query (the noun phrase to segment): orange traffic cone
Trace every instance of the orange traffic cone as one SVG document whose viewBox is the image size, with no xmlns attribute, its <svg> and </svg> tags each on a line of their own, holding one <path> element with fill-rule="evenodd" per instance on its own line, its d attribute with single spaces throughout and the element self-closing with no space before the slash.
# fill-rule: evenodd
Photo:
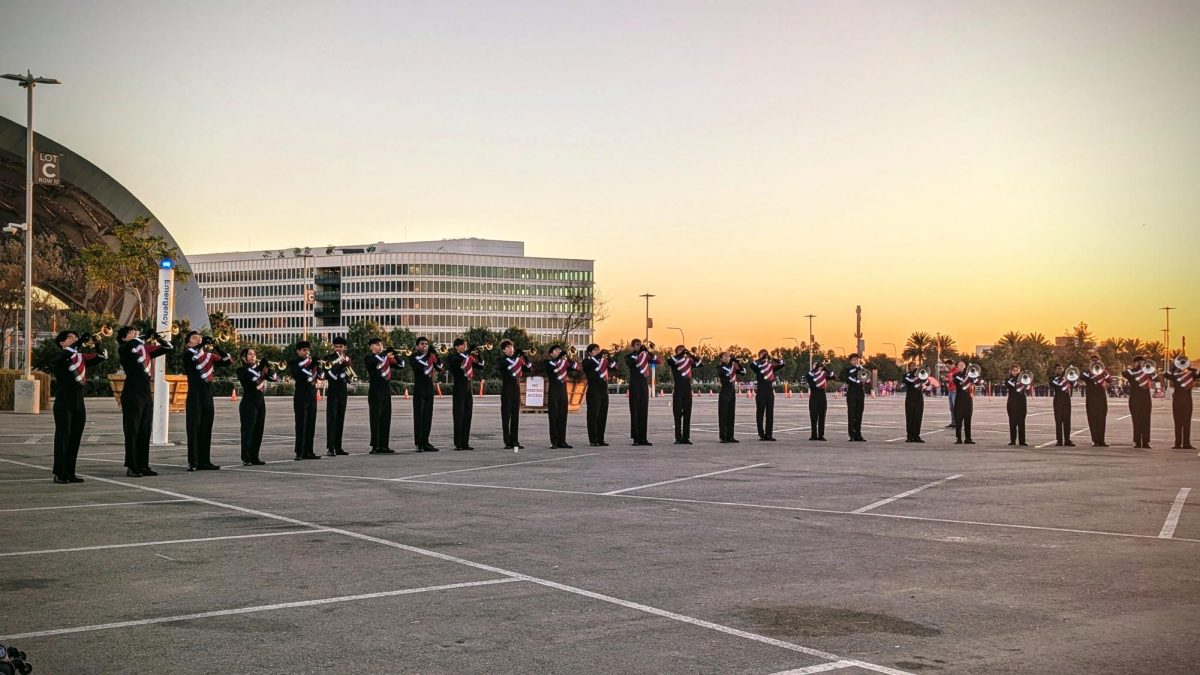
<svg viewBox="0 0 1200 675">
<path fill-rule="evenodd" d="M 442 390 L 440 386 L 440 382 L 436 384 L 437 397 L 442 397 Z"/>
<path fill-rule="evenodd" d="M 233 401 L 237 401 L 238 399 L 237 393 L 237 389 L 235 386 L 232 390 L 230 400 Z"/>
<path fill-rule="evenodd" d="M 789 383 L 785 382 L 785 398 L 789 399 L 792 398 L 792 393 L 791 395 Z"/>
<path fill-rule="evenodd" d="M 484 395 L 484 380 L 480 380 L 479 385 L 479 392 L 478 397 L 483 399 Z"/>
<path fill-rule="evenodd" d="M 318 388 L 317 391 L 317 401 L 319 402 L 323 400 L 322 391 L 322 389 Z"/>
<path fill-rule="evenodd" d="M 410 398 L 409 391 L 407 385 L 405 385 L 404 392 L 404 399 L 407 400 Z"/>
</svg>

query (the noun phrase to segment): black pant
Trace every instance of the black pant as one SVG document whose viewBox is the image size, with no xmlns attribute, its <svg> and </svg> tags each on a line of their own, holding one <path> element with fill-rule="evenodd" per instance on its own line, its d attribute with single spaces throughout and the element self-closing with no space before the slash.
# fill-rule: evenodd
<svg viewBox="0 0 1200 675">
<path fill-rule="evenodd" d="M 1104 444 L 1105 440 L 1107 408 L 1107 394 L 1090 394 L 1086 396 L 1085 404 L 1089 428 L 1093 444 Z"/>
<path fill-rule="evenodd" d="M 809 404 L 811 434 L 810 438 L 813 439 L 823 438 L 828 404 L 825 390 L 815 389 L 810 393 Z"/>
<path fill-rule="evenodd" d="M 293 399 L 293 405 L 295 421 L 295 444 L 294 449 L 296 458 L 314 455 L 313 450 L 317 410 L 316 391 L 312 390 L 307 392 L 295 392 Z"/>
<path fill-rule="evenodd" d="M 390 439 L 390 428 L 392 413 L 392 394 L 389 382 L 382 384 L 371 384 L 368 392 L 370 439 L 370 446 L 372 450 L 381 449 L 389 449 Z"/>
<path fill-rule="evenodd" d="M 72 478 L 75 473 L 80 444 L 86 420 L 86 411 L 82 391 L 77 394 L 68 394 L 56 396 L 54 400 L 53 411 L 55 426 L 54 442 L 53 475 L 61 479 Z"/>
<path fill-rule="evenodd" d="M 587 412 L 587 424 L 589 443 L 603 443 L 607 418 L 609 402 L 609 396 L 607 384 L 596 384 L 590 382 L 586 392 Z"/>
<path fill-rule="evenodd" d="M 1027 397 L 1022 395 L 1014 395 L 1010 394 L 1006 405 L 1007 409 L 1010 435 L 1010 443 L 1015 443 L 1026 444 Z"/>
<path fill-rule="evenodd" d="M 1062 444 L 1070 442 L 1071 398 L 1063 396 L 1055 396 L 1053 402 L 1053 413 L 1055 428 L 1056 439 L 1057 443 Z"/>
<path fill-rule="evenodd" d="M 1148 392 L 1140 394 L 1133 390 L 1129 397 L 1129 404 L 1135 447 L 1144 447 L 1150 445 L 1150 433 L 1151 399 Z"/>
<path fill-rule="evenodd" d="M 342 443 L 346 408 L 348 395 L 347 386 L 343 384 L 332 384 L 327 388 L 326 404 L 326 422 L 327 450 L 342 450 Z"/>
<path fill-rule="evenodd" d="M 412 400 L 413 410 L 414 442 L 417 449 L 423 449 L 430 445 L 429 438 L 432 424 L 433 410 L 433 391 L 425 392 L 418 390 L 414 392 Z"/>
<path fill-rule="evenodd" d="M 189 467 L 211 466 L 211 438 L 214 419 L 213 388 L 211 383 L 190 383 L 186 401 L 186 423 Z"/>
<path fill-rule="evenodd" d="M 864 392 L 853 389 L 847 390 L 847 402 L 848 424 L 849 437 L 853 440 L 862 438 L 861 430 L 865 400 L 865 396 Z"/>
<path fill-rule="evenodd" d="M 456 382 L 452 393 L 452 412 L 454 432 L 454 447 L 459 448 L 470 446 L 470 437 L 473 409 L 473 400 L 471 394 L 470 382 L 465 380 L 461 382 Z"/>
<path fill-rule="evenodd" d="M 244 396 L 239 405 L 241 462 L 255 462 L 260 461 L 260 451 L 265 423 L 266 405 L 261 395 L 254 397 Z"/>
<path fill-rule="evenodd" d="M 919 392 L 906 392 L 905 399 L 906 432 L 908 440 L 915 440 L 920 438 L 921 427 L 923 415 L 923 394 Z"/>
<path fill-rule="evenodd" d="M 973 398 L 968 391 L 958 391 L 956 396 L 955 405 L 955 428 L 956 440 L 963 441 L 971 441 L 971 420 L 973 412 Z"/>
<path fill-rule="evenodd" d="M 629 401 L 631 432 L 631 437 L 634 443 L 641 443 L 648 442 L 647 436 L 648 414 L 648 385 L 644 382 L 640 383 L 632 382 L 629 389 Z"/>
<path fill-rule="evenodd" d="M 547 381 L 546 396 L 550 439 L 552 447 L 558 447 L 566 444 L 567 412 L 567 396 L 566 385 L 553 379 Z"/>
<path fill-rule="evenodd" d="M 672 406 L 675 428 L 675 438 L 676 442 L 690 440 L 690 423 L 693 400 L 692 392 L 690 386 L 684 387 L 675 386 L 672 396 Z"/>
<path fill-rule="evenodd" d="M 127 468 L 135 470 L 149 468 L 149 447 L 153 418 L 153 401 L 148 392 L 144 395 L 122 396 L 122 423 L 125 445 L 125 457 L 124 464 Z"/>
<path fill-rule="evenodd" d="M 773 414 L 775 395 L 772 387 L 769 383 L 765 388 L 760 387 L 756 389 L 756 421 L 758 434 L 760 438 L 765 438 L 772 437 L 773 433 Z"/>
<path fill-rule="evenodd" d="M 501 396 L 501 415 L 503 440 L 506 448 L 511 448 L 519 445 L 520 394 L 518 381 L 507 377 L 503 382 Z M 591 393 L 589 389 L 589 397 Z"/>
<path fill-rule="evenodd" d="M 737 393 L 735 387 L 721 387 L 718 398 L 718 406 L 719 440 L 726 441 L 734 440 L 735 406 Z"/>
<path fill-rule="evenodd" d="M 1175 447 L 1185 447 L 1191 445 L 1190 438 L 1191 418 L 1193 410 L 1193 402 L 1191 390 L 1176 389 L 1173 394 L 1172 407 L 1175 435 Z"/>
</svg>

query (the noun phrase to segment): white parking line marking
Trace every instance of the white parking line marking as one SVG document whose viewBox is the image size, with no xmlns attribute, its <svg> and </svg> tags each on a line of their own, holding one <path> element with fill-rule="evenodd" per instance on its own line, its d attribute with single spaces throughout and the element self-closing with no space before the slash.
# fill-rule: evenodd
<svg viewBox="0 0 1200 675">
<path fill-rule="evenodd" d="M 299 535 L 326 531 L 322 529 L 307 529 L 278 532 L 182 539 L 117 544 L 99 545 L 82 547 L 23 551 L 0 553 L 0 557 L 9 557 L 63 553 L 99 550 L 196 543 L 231 540 Z"/>
<path fill-rule="evenodd" d="M 946 428 L 940 428 L 926 433 L 922 433 L 921 436 L 927 436 L 946 431 Z M 883 442 L 890 443 L 904 440 L 908 437 L 896 437 L 898 438 L 888 439 Z"/>
<path fill-rule="evenodd" d="M 876 502 L 853 511 L 850 513 L 859 514 L 867 513 L 879 507 L 925 490 L 962 477 L 962 474 L 955 474 L 899 494 Z"/>
<path fill-rule="evenodd" d="M 602 495 L 607 496 L 618 495 L 638 490 L 702 478 L 738 471 L 766 466 L 766 462 L 753 465 L 738 467 L 691 476 L 663 481 L 601 493 Z"/>
<path fill-rule="evenodd" d="M 457 473 L 477 471 L 481 470 L 514 466 L 548 462 L 594 456 L 600 455 L 598 453 L 588 453 L 582 454 L 525 461 L 499 464 L 444 471 L 432 473 L 421 474 L 396 478 L 391 480 L 400 481 L 442 475 Z"/>
<path fill-rule="evenodd" d="M 172 561 L 177 561 L 177 560 L 161 554 L 155 553 L 154 555 L 161 558 Z"/>
<path fill-rule="evenodd" d="M 86 438 L 86 442 L 91 443 L 99 442 L 100 438 L 98 435 L 90 435 Z"/>
<path fill-rule="evenodd" d="M 276 610 L 347 602 L 359 600 L 398 596 L 461 588 L 494 585 L 522 581 L 517 578 L 503 578 L 372 593 L 316 599 L 312 600 L 272 604 L 172 616 L 40 631 L 4 636 L 7 640 L 14 640 L 57 635 L 149 625 Z"/>
<path fill-rule="evenodd" d="M 111 503 L 95 503 L 71 505 L 62 505 L 39 507 L 31 507 L 8 509 L 0 509 L 0 512 L 16 512 L 73 509 L 94 508 L 122 506 L 152 504 L 171 503 L 188 502 L 193 500 L 187 499 L 170 499 L 166 500 L 158 500 Z"/>
<path fill-rule="evenodd" d="M 1190 492 L 1190 488 L 1181 488 L 1173 504 L 1166 520 L 1159 534 L 1159 538 L 1172 539 L 1176 528 L 1185 502 Z"/>
<path fill-rule="evenodd" d="M 24 444 L 31 445 L 39 443 L 43 437 L 42 435 L 31 435 L 25 440 Z"/>
<path fill-rule="evenodd" d="M 803 668 L 780 671 L 772 675 L 806 675 L 851 667 L 855 665 L 854 663 L 846 660 L 842 660 L 834 662 L 820 664 Z"/>
<path fill-rule="evenodd" d="M 93 480 L 134 488 L 178 498 L 183 498 L 231 510 L 314 529 L 319 529 L 417 554 L 499 574 L 517 580 L 524 580 L 557 589 L 697 626 L 833 661 L 842 661 L 842 657 L 819 650 L 653 607 L 623 600 L 575 587 L 569 586 L 454 556 L 340 528 L 327 528 L 315 523 L 199 497 L 192 497 L 179 493 L 139 484 L 91 476 Z M 845 659 L 860 668 L 889 675 L 913 675 L 907 672 L 853 659 Z M 0 461 L 32 468 L 46 469 L 46 467 L 0 457 Z M 8 639 L 18 639 L 23 636 L 7 636 Z"/>
</svg>

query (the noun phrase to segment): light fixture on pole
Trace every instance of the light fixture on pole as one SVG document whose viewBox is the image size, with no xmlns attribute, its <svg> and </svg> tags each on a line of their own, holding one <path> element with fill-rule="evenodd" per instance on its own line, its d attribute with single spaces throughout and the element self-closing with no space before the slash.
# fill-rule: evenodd
<svg viewBox="0 0 1200 675">
<path fill-rule="evenodd" d="M 682 328 L 676 327 L 667 327 L 668 330 L 676 330 L 680 332 L 681 336 L 681 342 L 685 344 L 686 348 L 686 340 L 684 332 Z"/>
<path fill-rule="evenodd" d="M 898 365 L 899 361 L 898 349 L 894 343 L 886 342 L 881 343 L 893 348 L 895 361 Z"/>
<path fill-rule="evenodd" d="M 697 346 L 697 350 L 698 352 L 703 345 L 705 341 L 713 339 L 713 337 L 712 336 L 709 336 L 701 338 Z"/>
<path fill-rule="evenodd" d="M 813 332 L 813 320 L 817 316 L 809 314 L 804 316 L 809 320 L 809 338 L 808 342 L 809 346 L 810 366 L 810 371 L 813 366 L 813 346 L 815 342 L 815 338 Z"/>
<path fill-rule="evenodd" d="M 61 84 L 59 80 L 42 77 L 34 77 L 28 70 L 25 75 L 7 74 L 0 76 L 4 79 L 16 81 L 20 86 L 27 89 L 26 202 L 26 219 L 24 224 L 26 261 L 24 291 L 25 314 L 24 337 L 24 381 L 33 383 L 29 385 L 16 385 L 14 392 L 14 412 L 40 413 L 40 383 L 32 378 L 31 371 L 32 345 L 32 260 L 33 240 L 32 236 L 34 199 L 33 195 L 34 175 L 34 88 L 40 84 Z M 18 405 L 18 401 L 24 402 L 23 397 L 32 395 L 32 405 Z"/>
</svg>

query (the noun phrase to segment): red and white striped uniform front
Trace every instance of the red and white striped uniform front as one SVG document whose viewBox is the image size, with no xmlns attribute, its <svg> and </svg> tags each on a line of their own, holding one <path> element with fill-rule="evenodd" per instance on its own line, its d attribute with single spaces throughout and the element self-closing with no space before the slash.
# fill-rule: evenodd
<svg viewBox="0 0 1200 675">
<path fill-rule="evenodd" d="M 1152 386 L 1152 380 L 1148 374 L 1140 370 L 1135 375 L 1135 379 L 1138 385 L 1143 388 L 1149 390 Z"/>
<path fill-rule="evenodd" d="M 736 365 L 732 363 L 726 366 L 722 366 L 722 369 L 726 371 L 728 381 L 732 384 L 738 383 L 738 369 Z"/>
<path fill-rule="evenodd" d="M 84 384 L 86 377 L 86 362 L 84 355 L 73 349 L 67 348 L 70 353 L 69 360 L 69 370 L 72 372 L 75 379 L 79 384 Z"/>
<path fill-rule="evenodd" d="M 466 379 L 472 379 L 474 375 L 474 370 L 476 362 L 475 356 L 467 353 L 464 357 L 463 369 Z"/>
<path fill-rule="evenodd" d="M 506 357 L 507 367 L 510 373 L 514 379 L 519 379 L 526 363 L 524 357 L 519 356 L 515 357 Z"/>
<path fill-rule="evenodd" d="M 1195 376 L 1195 370 L 1191 368 L 1179 371 L 1176 371 L 1173 375 L 1177 383 L 1184 389 L 1190 390 L 1194 386 Z"/>
<path fill-rule="evenodd" d="M 390 381 L 391 377 L 391 370 L 392 356 L 389 354 L 379 354 L 378 357 L 382 357 L 377 368 L 379 371 L 382 378 Z"/>
<path fill-rule="evenodd" d="M 564 357 L 560 357 L 554 364 L 554 373 L 559 382 L 565 382 L 567 378 L 567 374 L 568 368 L 574 364 Z"/>
<path fill-rule="evenodd" d="M 640 351 L 635 358 L 635 366 L 644 378 L 649 376 L 649 365 L 650 363 L 649 352 L 645 351 Z"/>
<path fill-rule="evenodd" d="M 827 386 L 827 382 L 826 373 L 824 368 L 817 368 L 812 374 L 816 387 L 822 390 L 826 390 Z"/>
<path fill-rule="evenodd" d="M 416 360 L 422 367 L 423 373 L 427 376 L 432 376 L 436 357 L 431 351 L 423 356 L 417 356 Z"/>
<path fill-rule="evenodd" d="M 763 379 L 772 383 L 775 379 L 774 371 L 776 367 L 776 363 L 769 358 L 767 358 L 760 367 Z"/>
<path fill-rule="evenodd" d="M 192 358 L 195 368 L 206 382 L 212 383 L 214 379 L 214 363 L 219 359 L 214 354 L 203 349 L 191 348 L 189 350 L 192 354 Z"/>
<path fill-rule="evenodd" d="M 608 381 L 611 362 L 608 358 L 604 358 L 596 359 L 592 357 L 597 364 L 597 372 L 600 378 L 604 381 Z"/>
<path fill-rule="evenodd" d="M 1072 386 L 1072 382 L 1065 377 L 1057 377 L 1053 379 L 1053 384 L 1059 388 L 1063 392 L 1069 392 Z"/>
<path fill-rule="evenodd" d="M 677 368 L 681 376 L 688 379 L 692 377 L 693 368 L 696 364 L 694 360 L 689 356 L 685 356 L 682 358 L 677 358 L 673 357 Z"/>
<path fill-rule="evenodd" d="M 306 357 L 298 363 L 298 368 L 305 376 L 308 383 L 313 383 L 316 378 L 315 372 L 311 369 L 312 363 L 311 357 Z"/>
</svg>

